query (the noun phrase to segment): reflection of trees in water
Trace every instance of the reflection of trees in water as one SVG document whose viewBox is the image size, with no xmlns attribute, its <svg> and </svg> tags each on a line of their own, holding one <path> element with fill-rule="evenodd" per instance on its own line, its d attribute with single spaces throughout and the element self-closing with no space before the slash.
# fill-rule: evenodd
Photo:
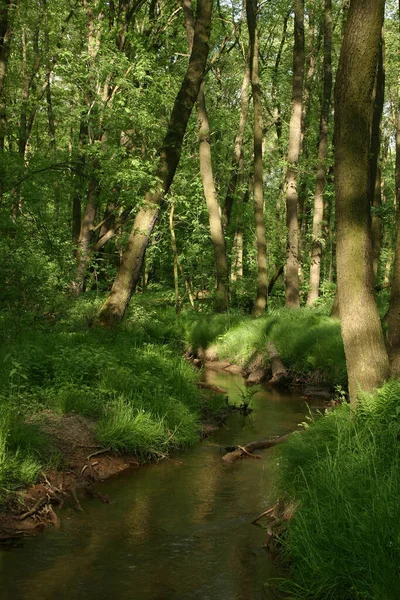
<svg viewBox="0 0 400 600">
<path fill-rule="evenodd" d="M 262 595 L 262 587 L 270 571 L 276 569 L 261 549 L 265 532 L 250 525 L 250 520 L 264 508 L 270 486 L 271 455 L 266 451 L 260 461 L 245 460 L 231 465 L 223 464 L 217 446 L 235 443 L 238 437 L 245 441 L 247 436 L 257 440 L 262 434 L 273 435 L 295 427 L 303 419 L 307 408 L 292 397 L 277 397 L 262 392 L 255 397 L 255 411 L 248 421 L 233 416 L 227 428 L 216 432 L 214 440 L 207 441 L 171 460 L 139 469 L 103 484 L 102 490 L 115 500 L 115 504 L 105 505 L 92 501 L 85 506 L 86 512 L 66 520 L 67 512 L 63 514 L 63 527 L 60 533 L 47 533 L 44 539 L 32 540 L 14 554 L 5 555 L 0 566 L 2 573 L 6 574 L 10 600 L 110 600 L 164 600 L 186 598 L 255 600 L 268 597 Z M 237 391 L 235 376 L 216 374 L 212 382 Z"/>
</svg>

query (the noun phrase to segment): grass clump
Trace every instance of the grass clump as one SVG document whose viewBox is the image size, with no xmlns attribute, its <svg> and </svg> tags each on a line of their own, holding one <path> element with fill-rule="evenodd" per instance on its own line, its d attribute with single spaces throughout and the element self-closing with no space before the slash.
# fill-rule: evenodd
<svg viewBox="0 0 400 600">
<path fill-rule="evenodd" d="M 318 420 L 304 431 L 293 434 L 286 444 L 278 449 L 278 492 L 288 502 L 293 502 L 297 509 L 282 538 L 284 554 L 290 565 L 291 577 L 281 586 L 293 598 L 301 599 L 348 600 L 397 600 L 400 587 L 400 525 L 398 503 L 400 495 L 400 381 L 387 383 L 376 395 L 363 395 L 355 414 L 347 404 Z"/>
</svg>

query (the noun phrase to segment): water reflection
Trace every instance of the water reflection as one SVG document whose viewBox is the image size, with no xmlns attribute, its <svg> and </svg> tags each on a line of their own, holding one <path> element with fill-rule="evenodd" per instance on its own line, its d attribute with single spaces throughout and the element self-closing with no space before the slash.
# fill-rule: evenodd
<svg viewBox="0 0 400 600">
<path fill-rule="evenodd" d="M 252 398 L 254 411 L 250 417 L 235 415 L 230 418 L 226 429 L 222 429 L 192 450 L 177 456 L 171 461 L 145 467 L 122 475 L 101 485 L 101 492 L 109 495 L 115 502 L 107 505 L 91 501 L 83 502 L 85 514 L 77 514 L 72 510 L 64 511 L 61 532 L 48 531 L 43 537 L 29 540 L 20 548 L 8 553 L 0 553 L 0 600 L 51 600 L 55 599 L 82 600 L 195 600 L 272 600 L 275 596 L 263 587 L 266 580 L 277 574 L 276 568 L 262 548 L 264 531 L 248 524 L 268 504 L 268 493 L 271 488 L 271 452 L 263 451 L 261 460 L 246 460 L 232 464 L 223 464 L 219 447 L 285 433 L 295 428 L 308 409 L 298 397 L 281 395 L 262 390 Z M 206 375 L 209 382 L 227 388 L 231 397 L 239 397 L 244 382 L 237 376 L 210 372 Z"/>
</svg>

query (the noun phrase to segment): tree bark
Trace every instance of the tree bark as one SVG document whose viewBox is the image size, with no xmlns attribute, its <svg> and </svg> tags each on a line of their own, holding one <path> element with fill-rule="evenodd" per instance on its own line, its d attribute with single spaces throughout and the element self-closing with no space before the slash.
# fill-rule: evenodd
<svg viewBox="0 0 400 600">
<path fill-rule="evenodd" d="M 137 284 L 144 255 L 150 236 L 159 214 L 160 206 L 164 196 L 168 191 L 172 182 L 179 162 L 183 140 L 189 118 L 194 104 L 198 95 L 205 68 L 208 55 L 211 24 L 212 0 L 199 0 L 197 10 L 193 48 L 190 58 L 187 71 L 175 101 L 164 142 L 160 154 L 160 159 L 157 175 L 159 182 L 155 191 L 147 192 L 142 206 L 137 213 L 124 255 L 110 294 L 100 310 L 97 321 L 104 326 L 111 326 L 121 321 Z"/>
<path fill-rule="evenodd" d="M 396 217 L 396 232 L 397 236 L 395 253 L 393 279 L 392 283 L 389 309 L 387 319 L 387 330 L 386 337 L 389 356 L 391 367 L 391 376 L 395 378 L 400 378 L 400 73 L 399 73 L 398 96 L 398 106 L 396 138 L 395 181 Z M 399 2 L 399 18 L 400 16 L 400 0 Z"/>
<path fill-rule="evenodd" d="M 353 0 L 350 5 L 340 57 L 335 90 L 335 183 L 337 238 L 337 270 L 341 325 L 348 373 L 350 400 L 356 405 L 359 390 L 372 390 L 381 386 L 389 375 L 389 364 L 375 297 L 370 229 L 369 180 L 369 162 L 372 116 L 372 96 L 378 60 L 381 31 L 383 24 L 385 0 Z"/>
<path fill-rule="evenodd" d="M 382 225 L 379 210 L 382 204 L 381 193 L 381 163 L 380 159 L 381 149 L 381 140 L 382 134 L 381 127 L 384 104 L 385 80 L 384 55 L 384 37 L 382 33 L 374 93 L 374 106 L 371 135 L 370 166 L 370 203 L 374 210 L 372 216 L 371 224 L 373 267 L 374 274 L 376 279 L 378 271 L 380 253 L 382 242 Z"/>
<path fill-rule="evenodd" d="M 246 63 L 241 90 L 241 104 L 238 128 L 234 144 L 231 168 L 231 173 L 224 206 L 225 227 L 228 228 L 230 223 L 232 210 L 235 200 L 240 174 L 240 165 L 242 160 L 244 134 L 247 118 L 249 99 L 250 71 L 250 62 L 248 56 Z M 238 193 L 241 194 L 241 189 Z"/>
<path fill-rule="evenodd" d="M 200 160 L 200 172 L 202 180 L 204 193 L 208 212 L 211 237 L 213 247 L 216 270 L 217 288 L 217 295 L 216 310 L 220 312 L 228 309 L 228 269 L 225 242 L 219 204 L 213 175 L 210 140 L 210 129 L 208 115 L 206 107 L 204 91 L 204 82 L 202 82 L 198 97 L 199 148 Z"/>
<path fill-rule="evenodd" d="M 247 20 L 250 44 L 250 58 L 251 80 L 253 99 L 254 125 L 254 206 L 257 247 L 257 265 L 258 269 L 257 280 L 257 295 L 253 313 L 257 317 L 263 315 L 267 306 L 268 286 L 267 254 L 266 231 L 264 217 L 263 176 L 263 167 L 262 144 L 263 137 L 262 126 L 262 102 L 259 78 L 259 46 L 257 26 L 257 0 L 247 0 L 246 4 L 247 14 Z"/>
<path fill-rule="evenodd" d="M 302 104 L 303 90 L 304 62 L 304 0 L 294 0 L 295 18 L 295 38 L 293 56 L 293 100 L 289 135 L 288 166 L 286 175 L 285 186 L 287 216 L 286 216 L 288 232 L 286 272 L 286 287 L 285 292 L 287 308 L 296 308 L 300 307 L 299 290 L 299 233 L 298 210 L 298 162 L 300 153 L 301 143 Z"/>
<path fill-rule="evenodd" d="M 311 259 L 310 268 L 310 287 L 307 300 L 307 305 L 312 305 L 317 299 L 319 294 L 322 248 L 322 226 L 324 215 L 324 193 L 326 173 L 326 164 L 328 149 L 328 129 L 331 105 L 332 83 L 332 0 L 324 0 L 324 50 L 323 71 L 324 75 L 323 94 L 321 106 L 320 129 L 318 152 L 318 158 L 317 175 L 314 199 L 314 207 L 312 241 Z"/>
<path fill-rule="evenodd" d="M 217 294 L 216 310 L 220 312 L 228 309 L 229 300 L 228 287 L 228 268 L 225 243 L 219 202 L 213 173 L 210 138 L 210 127 L 205 97 L 204 80 L 200 86 L 199 94 L 197 100 L 198 125 L 199 129 L 199 147 L 200 171 L 209 219 L 210 230 L 216 268 Z M 190 0 L 186 0 L 182 2 L 189 48 L 192 52 L 194 37 L 194 19 Z M 239 146 L 239 161 L 241 148 Z"/>
<path fill-rule="evenodd" d="M 9 13 L 11 2 L 11 0 L 4 0 L 0 8 L 0 151 L 4 150 L 4 143 L 6 127 L 6 101 L 4 91 L 4 84 L 6 76 L 10 47 L 11 31 L 9 21 Z M 0 194 L 2 191 L 2 184 L 0 181 Z"/>
</svg>

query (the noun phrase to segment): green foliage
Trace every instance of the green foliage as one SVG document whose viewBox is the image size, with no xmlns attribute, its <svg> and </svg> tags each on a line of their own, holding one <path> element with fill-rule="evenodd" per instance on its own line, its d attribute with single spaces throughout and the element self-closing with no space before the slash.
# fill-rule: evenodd
<svg viewBox="0 0 400 600">
<path fill-rule="evenodd" d="M 376 395 L 363 395 L 355 414 L 345 405 L 319 419 L 304 431 L 293 434 L 285 445 L 278 449 L 278 493 L 288 502 L 293 502 L 297 508 L 282 539 L 285 556 L 291 566 L 290 579 L 281 585 L 292 597 L 300 599 L 351 600 L 362 598 L 366 600 L 396 600 L 400 584 L 400 526 L 398 516 L 398 499 L 400 492 L 400 381 L 387 383 Z"/>
</svg>

